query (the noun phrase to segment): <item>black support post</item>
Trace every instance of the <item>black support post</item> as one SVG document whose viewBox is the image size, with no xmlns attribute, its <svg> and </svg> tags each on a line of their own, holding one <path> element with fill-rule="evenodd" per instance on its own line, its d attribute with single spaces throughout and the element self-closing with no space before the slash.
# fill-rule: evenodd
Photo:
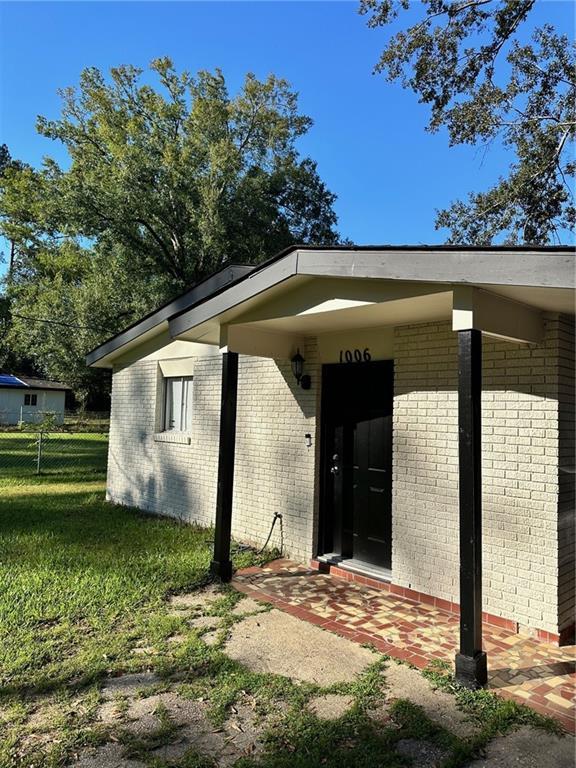
<svg viewBox="0 0 576 768">
<path fill-rule="evenodd" d="M 210 571 L 224 581 L 229 581 L 232 576 L 232 563 L 230 557 L 230 550 L 233 492 L 237 398 L 238 372 L 238 354 L 234 352 L 227 352 L 222 354 L 222 379 L 221 402 L 219 456 L 215 531 L 214 553 Z"/>
<path fill-rule="evenodd" d="M 459 428 L 459 503 L 460 557 L 460 649 L 456 656 L 456 680 L 468 688 L 479 688 L 487 683 L 487 658 L 482 649 L 482 514 L 481 491 L 481 403 L 482 381 L 482 332 L 474 329 L 458 331 L 458 363 L 459 381 L 458 396 Z"/>
</svg>

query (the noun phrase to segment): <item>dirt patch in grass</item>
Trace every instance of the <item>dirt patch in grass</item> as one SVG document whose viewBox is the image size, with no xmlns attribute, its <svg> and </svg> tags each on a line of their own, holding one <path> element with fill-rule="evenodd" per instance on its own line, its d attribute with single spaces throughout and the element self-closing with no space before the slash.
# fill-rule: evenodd
<svg viewBox="0 0 576 768">
<path fill-rule="evenodd" d="M 529 728 L 522 728 L 506 736 L 498 737 L 486 747 L 486 756 L 469 764 L 469 768 L 573 768 L 576 764 L 576 743 L 574 737 L 568 735 L 562 736 L 544 733 L 540 730 Z"/>
<path fill-rule="evenodd" d="M 161 680 L 154 672 L 143 672 L 142 673 L 128 674 L 113 678 L 108 679 L 103 687 L 101 692 L 104 699 L 113 699 L 120 696 L 127 697 L 135 696 L 140 693 L 145 691 L 146 688 L 159 684 Z"/>
<path fill-rule="evenodd" d="M 202 609 L 208 607 L 221 596 L 221 588 L 217 585 L 213 584 L 208 586 L 201 590 L 197 590 L 190 592 L 174 595 L 169 600 L 170 607 L 178 612 L 183 611 L 188 611 Z"/>
<path fill-rule="evenodd" d="M 145 763 L 138 760 L 131 759 L 124 757 L 124 750 L 122 746 L 117 744 L 107 744 L 100 747 L 92 749 L 88 749 L 79 756 L 78 760 L 70 764 L 75 768 L 146 768 Z"/>
<path fill-rule="evenodd" d="M 192 628 L 199 629 L 213 629 L 219 626 L 220 622 L 218 617 L 210 616 L 199 616 L 189 620 L 188 623 Z"/>
<path fill-rule="evenodd" d="M 251 613 L 260 612 L 269 608 L 269 604 L 257 601 L 250 597 L 246 597 L 238 602 L 231 611 L 232 615 L 239 616 L 244 616 Z"/>
<path fill-rule="evenodd" d="M 351 695 L 333 694 L 327 694 L 312 698 L 309 704 L 311 711 L 321 720 L 328 720 L 337 719 L 341 717 L 349 710 L 355 700 Z"/>
<path fill-rule="evenodd" d="M 386 713 L 392 700 L 408 698 L 420 706 L 431 720 L 461 738 L 468 738 L 475 735 L 479 730 L 479 723 L 475 722 L 467 715 L 458 709 L 454 696 L 439 690 L 434 690 L 428 681 L 417 670 L 390 660 L 387 665 L 385 673 L 386 687 L 384 704 L 375 713 L 375 719 L 381 719 L 383 712 Z"/>
<path fill-rule="evenodd" d="M 424 740 L 416 739 L 400 739 L 395 746 L 396 752 L 412 761 L 412 765 L 422 768 L 438 768 L 443 762 L 447 756 L 446 750 L 433 743 Z"/>
</svg>

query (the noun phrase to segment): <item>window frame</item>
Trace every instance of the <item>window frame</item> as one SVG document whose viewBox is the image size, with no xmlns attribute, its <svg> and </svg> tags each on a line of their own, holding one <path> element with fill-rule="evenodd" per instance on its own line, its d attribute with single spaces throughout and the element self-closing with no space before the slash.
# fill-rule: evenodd
<svg viewBox="0 0 576 768">
<path fill-rule="evenodd" d="M 180 376 L 167 376 L 163 377 L 163 386 L 162 433 L 179 434 L 190 434 L 192 429 L 194 377 L 189 375 L 182 375 Z M 171 403 L 169 403 L 169 397 L 174 395 L 171 386 L 171 382 L 180 382 L 179 423 L 181 427 L 171 426 L 168 423 L 170 414 L 172 410 Z M 172 418 L 171 422 L 176 422 Z"/>
<path fill-rule="evenodd" d="M 37 394 L 35 393 L 25 393 L 24 398 L 24 406 L 31 407 L 37 407 Z"/>
</svg>

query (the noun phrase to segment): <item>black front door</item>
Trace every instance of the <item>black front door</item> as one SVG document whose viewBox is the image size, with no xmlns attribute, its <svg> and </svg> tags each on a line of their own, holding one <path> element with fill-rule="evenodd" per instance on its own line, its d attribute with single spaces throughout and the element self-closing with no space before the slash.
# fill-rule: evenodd
<svg viewBox="0 0 576 768">
<path fill-rule="evenodd" d="M 323 449 L 322 535 L 324 552 L 335 552 L 345 557 L 386 568 L 391 568 L 391 506 L 393 367 L 392 361 L 347 364 L 324 365 L 322 395 Z"/>
</svg>

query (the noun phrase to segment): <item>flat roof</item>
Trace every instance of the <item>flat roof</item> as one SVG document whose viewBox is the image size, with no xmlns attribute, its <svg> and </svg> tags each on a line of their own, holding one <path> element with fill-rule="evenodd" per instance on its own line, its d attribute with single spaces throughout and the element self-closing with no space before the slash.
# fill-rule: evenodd
<svg viewBox="0 0 576 768">
<path fill-rule="evenodd" d="M 297 274 L 315 277 L 372 278 L 449 284 L 496 285 L 575 289 L 576 248 L 572 246 L 367 245 L 344 245 L 338 246 L 292 245 L 257 266 L 228 265 L 179 296 L 107 340 L 87 354 L 86 362 L 90 366 L 146 335 L 165 328 L 174 337 L 197 324 L 224 311 Z"/>
</svg>

